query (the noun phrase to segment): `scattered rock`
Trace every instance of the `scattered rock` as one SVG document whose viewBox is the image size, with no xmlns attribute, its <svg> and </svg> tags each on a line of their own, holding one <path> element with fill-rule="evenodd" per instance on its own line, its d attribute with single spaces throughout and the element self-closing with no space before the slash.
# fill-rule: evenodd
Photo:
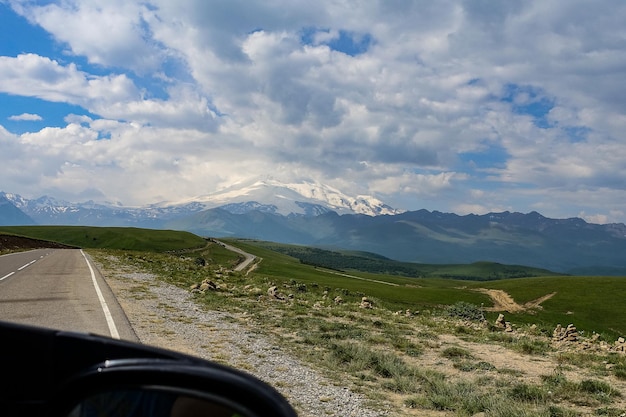
<svg viewBox="0 0 626 417">
<path fill-rule="evenodd" d="M 204 280 L 200 286 L 200 288 L 199 288 L 201 292 L 205 292 L 206 290 L 210 290 L 214 291 L 218 289 L 218 286 L 212 281 L 208 280 Z"/>
<path fill-rule="evenodd" d="M 361 303 L 360 304 L 360 308 L 367 309 L 372 309 L 373 307 L 373 303 L 366 297 L 362 297 Z"/>
<path fill-rule="evenodd" d="M 342 304 L 344 300 L 340 296 L 336 296 L 334 299 L 334 303 L 337 304 Z"/>
<path fill-rule="evenodd" d="M 617 341 L 616 341 L 612 350 L 623 353 L 626 353 L 626 339 L 623 337 L 619 337 Z"/>
<path fill-rule="evenodd" d="M 504 315 L 503 314 L 499 314 L 499 315 L 495 322 L 495 327 L 501 329 L 502 329 L 506 332 L 513 332 L 514 330 L 510 322 L 505 321 Z"/>
<path fill-rule="evenodd" d="M 578 331 L 574 325 L 570 324 L 565 328 L 558 324 L 553 333 L 553 340 L 559 342 L 577 342 L 579 337 Z"/>
<path fill-rule="evenodd" d="M 267 295 L 271 297 L 272 298 L 280 300 L 285 300 L 285 297 L 279 293 L 278 288 L 275 286 L 271 286 L 267 291 Z"/>
</svg>

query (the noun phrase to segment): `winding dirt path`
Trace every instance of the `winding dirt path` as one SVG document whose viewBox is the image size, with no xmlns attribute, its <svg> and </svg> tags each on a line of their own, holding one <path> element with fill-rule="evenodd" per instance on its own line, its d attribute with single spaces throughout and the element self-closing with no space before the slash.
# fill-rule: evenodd
<svg viewBox="0 0 626 417">
<path fill-rule="evenodd" d="M 542 308 L 541 304 L 554 296 L 557 292 L 550 293 L 521 305 L 516 302 L 508 293 L 502 290 L 489 289 L 481 288 L 476 291 L 486 294 L 491 298 L 494 305 L 485 309 L 488 311 L 506 311 L 510 313 L 522 312 L 533 309 L 540 309 Z"/>
</svg>

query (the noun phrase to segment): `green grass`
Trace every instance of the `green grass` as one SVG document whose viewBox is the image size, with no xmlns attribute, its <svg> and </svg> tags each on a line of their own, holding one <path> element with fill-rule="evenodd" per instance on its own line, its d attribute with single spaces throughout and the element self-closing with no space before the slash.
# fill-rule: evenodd
<svg viewBox="0 0 626 417">
<path fill-rule="evenodd" d="M 341 275 L 334 271 L 303 264 L 294 258 L 256 245 L 251 241 L 226 241 L 260 257 L 257 269 L 250 273 L 223 272 L 236 264 L 239 256 L 212 242 L 201 250 L 178 253 L 158 253 L 119 251 L 90 251 L 101 263 L 113 257 L 153 274 L 163 280 L 187 289 L 207 278 L 218 284 L 218 290 L 194 293 L 195 300 L 208 309 L 232 312 L 290 352 L 323 372 L 336 384 L 348 387 L 366 396 L 381 407 L 391 401 L 395 406 L 393 415 L 411 415 L 402 411 L 414 408 L 468 417 L 481 412 L 488 416 L 580 416 L 579 407 L 591 408 L 598 415 L 620 415 L 619 391 L 608 378 L 623 378 L 626 362 L 620 354 L 589 355 L 572 353 L 550 362 L 559 368 L 547 366 L 545 371 L 553 373 L 535 383 L 527 381 L 525 372 L 502 367 L 472 347 L 474 343 L 497 344 L 533 360 L 532 354 L 550 361 L 556 354 L 550 342 L 551 331 L 531 330 L 530 326 L 513 333 L 506 333 L 487 325 L 478 325 L 483 310 L 479 304 L 491 305 L 488 296 L 475 291 L 474 283 L 448 279 L 421 279 L 356 272 Z M 476 287 L 506 288 L 519 303 L 532 300 L 551 291 L 573 298 L 578 288 L 554 281 L 555 287 L 550 286 L 551 278 L 530 278 L 477 284 Z M 569 368 L 580 367 L 590 371 L 580 382 L 571 381 L 558 371 L 563 365 Z M 533 323 L 542 311 L 533 314 L 506 314 L 507 320 L 517 325 L 522 317 Z M 461 346 L 438 336 L 445 333 L 452 334 L 466 342 Z M 358 306 L 363 296 L 374 302 L 375 309 L 363 309 Z M 267 289 L 275 285 L 283 299 L 277 299 L 267 293 Z M 533 280 L 545 285 L 526 289 L 522 285 Z M 546 328 L 554 328 L 557 322 L 546 324 Z M 591 290 L 585 296 L 600 296 Z M 497 312 L 487 317 L 492 323 Z M 343 302 L 336 304 L 335 297 L 341 297 Z M 616 309 L 613 314 L 619 316 L 622 312 Z M 404 315 L 407 308 L 412 315 Z"/>
<path fill-rule="evenodd" d="M 510 294 L 517 303 L 522 304 L 552 293 L 557 293 L 552 297 L 541 304 L 542 308 L 524 313 L 506 314 L 507 319 L 512 322 L 542 325 L 546 328 L 553 330 L 556 324 L 566 325 L 572 323 L 588 337 L 594 332 L 599 333 L 610 341 L 614 340 L 618 337 L 626 335 L 626 320 L 623 308 L 623 301 L 626 297 L 626 277 L 580 277 L 576 276 L 565 277 L 559 276 L 504 280 L 485 283 L 469 283 L 468 288 L 484 287 L 503 290 Z"/>
<path fill-rule="evenodd" d="M 508 265 L 492 262 L 477 262 L 469 264 L 429 264 L 401 262 L 386 258 L 380 255 L 366 252 L 328 250 L 317 248 L 271 242 L 255 241 L 255 245 L 291 256 L 306 264 L 341 271 L 355 271 L 393 275 L 400 275 L 415 278 L 430 278 L 434 277 L 455 279 L 484 281 L 518 277 L 528 277 L 550 275 L 556 274 L 548 270 L 518 265 Z"/>
<path fill-rule="evenodd" d="M 338 272 L 303 264 L 298 259 L 273 251 L 263 242 L 244 240 L 229 240 L 230 243 L 264 259 L 259 266 L 258 272 L 277 282 L 288 282 L 295 279 L 306 284 L 314 282 L 320 286 L 335 290 L 343 290 L 355 298 L 362 294 L 374 298 L 380 305 L 390 310 L 426 310 L 443 309 L 461 302 L 473 305 L 477 308 L 492 306 L 489 296 L 472 290 L 479 288 L 501 289 L 509 293 L 517 303 L 522 304 L 554 292 L 554 296 L 541 304 L 542 308 L 519 313 L 505 313 L 507 320 L 519 325 L 536 324 L 544 334 L 550 334 L 557 324 L 567 325 L 572 322 L 583 335 L 590 335 L 594 332 L 601 334 L 605 340 L 612 342 L 618 337 L 626 335 L 626 320 L 623 308 L 623 301 L 626 297 L 626 277 L 590 277 L 556 276 L 521 278 L 482 282 L 432 278 L 412 278 L 393 275 L 375 274 L 353 271 L 345 273 L 362 279 L 344 277 Z M 486 318 L 492 323 L 497 317 L 497 313 L 485 313 Z M 544 347 L 528 346 L 520 348 L 531 351 L 542 350 Z"/>
<path fill-rule="evenodd" d="M 203 238 L 188 232 L 119 227 L 60 226 L 1 226 L 0 232 L 49 241 L 61 243 L 82 248 L 99 248 L 154 252 L 177 251 L 206 246 L 206 242 Z"/>
<path fill-rule="evenodd" d="M 252 241 L 224 240 L 244 250 L 263 258 L 256 272 L 266 276 L 277 282 L 287 283 L 294 279 L 307 284 L 316 283 L 319 287 L 341 292 L 355 299 L 365 295 L 372 298 L 383 307 L 392 310 L 411 310 L 440 308 L 456 301 L 463 301 L 474 304 L 488 303 L 489 299 L 486 295 L 462 289 L 466 282 L 457 280 L 432 278 L 424 279 L 357 272 L 350 272 L 348 277 L 339 272 L 315 267 L 300 263 L 297 259 L 257 245 Z"/>
</svg>

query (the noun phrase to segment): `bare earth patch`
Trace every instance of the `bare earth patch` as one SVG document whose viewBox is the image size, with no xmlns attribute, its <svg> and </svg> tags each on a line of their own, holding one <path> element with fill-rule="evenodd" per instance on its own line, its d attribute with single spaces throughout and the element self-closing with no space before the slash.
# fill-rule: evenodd
<svg viewBox="0 0 626 417">
<path fill-rule="evenodd" d="M 522 305 L 518 304 L 509 294 L 502 290 L 488 289 L 477 289 L 477 291 L 488 295 L 492 300 L 495 306 L 486 308 L 484 309 L 488 311 L 504 311 L 512 313 L 521 312 L 533 309 L 540 309 L 542 303 L 551 298 L 556 294 L 556 292 L 545 295 Z"/>
</svg>

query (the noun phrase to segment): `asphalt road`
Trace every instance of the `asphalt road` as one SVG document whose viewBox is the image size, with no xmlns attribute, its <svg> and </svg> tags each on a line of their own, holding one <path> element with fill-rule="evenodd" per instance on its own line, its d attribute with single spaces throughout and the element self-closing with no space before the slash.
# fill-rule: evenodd
<svg viewBox="0 0 626 417">
<path fill-rule="evenodd" d="M 216 243 L 221 244 L 225 248 L 229 250 L 237 253 L 244 256 L 244 261 L 237 265 L 234 269 L 236 271 L 242 271 L 250 265 L 256 258 L 256 256 L 248 253 L 236 247 L 227 244 L 219 240 L 215 240 Z"/>
<path fill-rule="evenodd" d="M 92 333 L 127 340 L 138 341 L 123 311 L 106 283 L 87 255 L 79 249 L 41 249 L 0 256 L 0 320 L 62 330 Z"/>
</svg>

